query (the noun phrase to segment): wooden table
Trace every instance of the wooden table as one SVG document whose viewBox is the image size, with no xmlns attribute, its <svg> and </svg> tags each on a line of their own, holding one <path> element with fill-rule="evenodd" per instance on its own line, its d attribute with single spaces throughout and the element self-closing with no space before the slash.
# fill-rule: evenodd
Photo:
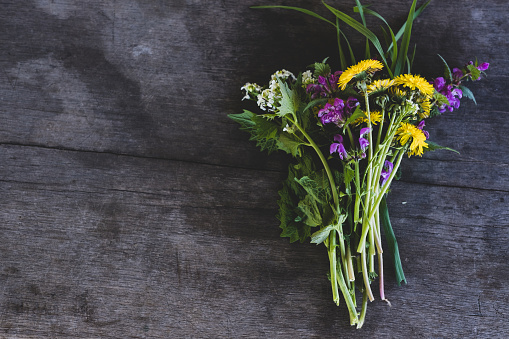
<svg viewBox="0 0 509 339">
<path fill-rule="evenodd" d="M 330 55 L 332 65 L 339 66 L 334 32 L 324 23 L 296 12 L 248 9 L 252 5 L 275 3 L 268 1 L 159 1 L 153 0 L 25 1 L 7 0 L 0 3 L 0 237 L 0 338 L 509 338 L 509 208 L 509 114 L 507 100 L 509 69 L 508 8 L 505 1 L 434 1 L 415 23 L 413 41 L 418 44 L 415 71 L 430 78 L 441 75 L 442 67 L 438 53 L 455 66 L 477 58 L 491 63 L 488 78 L 471 85 L 479 105 L 464 101 L 460 109 L 427 122 L 432 141 L 457 149 L 461 155 L 443 151 L 404 161 L 402 179 L 393 185 L 389 198 L 391 216 L 399 244 L 408 284 L 397 287 L 393 267 L 387 263 L 386 293 L 393 307 L 379 300 L 370 303 L 365 326 L 360 331 L 350 327 L 345 306 L 335 307 L 326 275 L 328 264 L 324 246 L 294 243 L 279 237 L 276 199 L 288 160 L 284 154 L 262 155 L 226 114 L 241 112 L 244 105 L 240 88 L 246 81 L 264 83 L 272 72 L 283 67 L 296 73 Z M 403 23 L 411 1 L 381 0 L 373 5 L 395 28 Z M 320 2 L 280 0 L 279 4 L 301 6 L 328 16 Z M 355 1 L 330 1 L 331 5 L 350 13 Z M 365 40 L 354 34 L 353 45 L 361 47 Z M 369 23 L 377 27 L 382 23 L 371 17 Z"/>
</svg>

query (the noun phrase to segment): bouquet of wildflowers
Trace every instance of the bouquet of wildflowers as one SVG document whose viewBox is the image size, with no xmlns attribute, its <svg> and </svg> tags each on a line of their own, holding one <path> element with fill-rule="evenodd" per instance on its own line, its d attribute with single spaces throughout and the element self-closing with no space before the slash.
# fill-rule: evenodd
<svg viewBox="0 0 509 339">
<path fill-rule="evenodd" d="M 335 23 L 305 9 L 283 6 L 259 6 L 263 8 L 287 8 L 309 14 L 334 26 L 337 33 L 342 71 L 333 71 L 326 60 L 314 63 L 310 68 L 296 76 L 287 70 L 280 70 L 272 75 L 267 88 L 250 82 L 243 86 L 244 98 L 256 101 L 261 111 L 257 113 L 246 110 L 242 113 L 229 115 L 247 131 L 262 150 L 272 151 L 281 150 L 291 155 L 294 160 L 289 166 L 288 175 L 280 192 L 278 217 L 283 236 L 293 241 L 304 241 L 309 238 L 312 243 L 325 245 L 330 263 L 329 278 L 331 284 L 333 301 L 339 305 L 341 294 L 349 310 L 350 324 L 360 328 L 364 323 L 368 301 L 375 299 L 371 284 L 378 279 L 379 298 L 385 301 L 382 238 L 384 232 L 388 249 L 395 266 L 397 283 L 405 282 L 396 240 L 391 225 L 385 200 L 392 181 L 398 177 L 398 170 L 404 157 L 419 156 L 426 152 L 446 148 L 431 142 L 425 127 L 425 119 L 457 109 L 463 96 L 475 100 L 473 94 L 463 83 L 469 80 L 479 80 L 490 64 L 470 62 L 463 67 L 450 69 L 444 59 L 445 75 L 430 81 L 411 72 L 412 58 L 408 50 L 413 19 L 428 5 L 429 1 L 417 9 L 414 0 L 406 22 L 396 35 L 379 14 L 361 5 L 358 0 L 354 9 L 360 16 L 361 22 L 324 3 L 335 16 Z M 364 60 L 357 62 L 346 37 L 340 29 L 341 22 L 354 28 L 367 39 Z M 372 15 L 382 20 L 387 26 L 387 47 L 383 48 L 377 36 L 366 27 L 364 15 Z M 377 54 L 371 58 L 370 47 L 374 47 Z M 343 52 L 341 41 L 347 48 L 347 53 Z M 362 295 L 361 301 L 357 302 L 357 295 Z"/>
</svg>

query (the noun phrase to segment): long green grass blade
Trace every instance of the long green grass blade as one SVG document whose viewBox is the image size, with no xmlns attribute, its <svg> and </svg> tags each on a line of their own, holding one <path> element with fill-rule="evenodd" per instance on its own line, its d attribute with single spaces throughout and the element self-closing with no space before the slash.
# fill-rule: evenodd
<svg viewBox="0 0 509 339">
<path fill-rule="evenodd" d="M 340 19 L 336 18 L 336 27 L 337 37 L 337 41 L 339 52 L 340 59 L 341 69 L 344 70 L 347 68 L 346 57 L 345 57 L 341 43 L 341 33 L 342 33 L 339 27 L 339 20 Z"/>
<path fill-rule="evenodd" d="M 378 13 L 374 11 L 364 7 L 363 10 L 364 13 L 374 16 L 383 21 L 389 30 L 389 32 L 391 36 L 392 43 L 390 44 L 387 43 L 388 47 L 386 52 L 385 53 L 386 59 L 388 55 L 390 50 L 392 50 L 391 57 L 391 70 L 394 70 L 395 65 L 397 61 L 398 50 L 397 41 L 396 37 L 392 29 L 386 20 Z M 358 12 L 359 10 L 356 6 L 353 11 Z"/>
<path fill-rule="evenodd" d="M 365 28 L 367 28 L 367 26 L 363 10 L 363 6 L 361 4 L 359 0 L 355 0 L 357 5 L 358 6 L 354 7 L 354 12 L 356 7 L 361 18 L 362 23 Z M 370 59 L 371 57 L 370 52 L 369 39 L 366 39 L 365 55 L 365 59 Z"/>
<path fill-rule="evenodd" d="M 386 67 L 389 74 L 392 79 L 392 73 L 387 64 L 383 49 L 376 35 L 356 20 L 344 13 L 328 5 L 322 1 L 325 6 L 337 17 L 345 23 L 347 24 L 369 39 L 379 54 L 382 62 Z"/>
<path fill-rule="evenodd" d="M 249 8 L 258 9 L 274 9 L 272 8 L 288 9 L 295 10 L 309 15 L 319 19 L 328 23 L 334 26 L 336 26 L 334 23 L 315 13 L 309 10 L 304 9 L 302 8 L 289 6 L 273 5 L 269 5 L 265 6 L 253 6 Z"/>
<path fill-rule="evenodd" d="M 352 48 L 350 44 L 346 35 L 340 29 L 340 32 L 347 44 L 350 56 L 351 63 L 349 64 L 352 65 L 357 63 L 357 62 Z M 339 25 L 338 26 L 339 28 Z"/>
<path fill-rule="evenodd" d="M 414 0 L 410 9 L 407 20 L 399 51 L 398 58 L 394 71 L 394 76 L 398 76 L 401 73 L 406 62 L 408 50 L 411 34 L 413 23 L 416 4 L 417 0 Z"/>
<path fill-rule="evenodd" d="M 428 0 L 427 2 L 423 4 L 420 8 L 415 11 L 413 19 L 414 20 L 423 12 L 426 7 L 430 4 L 431 0 Z M 395 37 L 397 42 L 400 39 L 404 32 L 406 28 L 406 21 L 397 33 Z M 389 46 L 388 50 L 392 48 L 392 46 Z"/>
<path fill-rule="evenodd" d="M 407 283 L 403 270 L 399 252 L 399 250 L 395 235 L 393 231 L 389 216 L 388 211 L 387 205 L 385 197 L 381 201 L 379 206 L 380 218 L 381 223 L 383 227 L 390 254 L 391 253 L 395 269 L 396 279 L 398 286 L 402 282 Z"/>
</svg>

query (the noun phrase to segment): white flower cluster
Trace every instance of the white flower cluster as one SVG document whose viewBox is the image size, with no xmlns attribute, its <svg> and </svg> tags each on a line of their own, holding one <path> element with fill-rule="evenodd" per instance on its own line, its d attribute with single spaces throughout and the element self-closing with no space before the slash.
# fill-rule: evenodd
<svg viewBox="0 0 509 339">
<path fill-rule="evenodd" d="M 263 110 L 275 110 L 279 105 L 279 103 L 282 97 L 280 88 L 279 84 L 277 80 L 278 78 L 284 81 L 290 78 L 294 81 L 296 80 L 296 77 L 290 72 L 284 69 L 278 71 L 271 75 L 271 79 L 269 83 L 269 87 L 261 92 L 257 97 L 257 103 L 259 107 Z"/>
<path fill-rule="evenodd" d="M 250 96 L 256 97 L 260 94 L 262 90 L 261 86 L 260 86 L 255 83 L 246 83 L 242 88 L 241 86 L 241 90 L 245 91 L 245 94 L 242 100 L 249 99 L 252 97 Z"/>
<path fill-rule="evenodd" d="M 312 72 L 309 70 L 308 70 L 303 73 L 302 74 L 302 85 L 305 89 L 307 86 L 307 85 L 316 83 L 316 79 L 313 76 Z"/>
</svg>

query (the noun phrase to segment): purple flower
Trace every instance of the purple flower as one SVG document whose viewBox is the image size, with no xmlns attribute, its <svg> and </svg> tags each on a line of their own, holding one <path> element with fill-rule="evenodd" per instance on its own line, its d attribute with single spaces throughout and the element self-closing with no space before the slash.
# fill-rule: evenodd
<svg viewBox="0 0 509 339">
<path fill-rule="evenodd" d="M 438 107 L 439 113 L 443 113 L 448 109 L 451 113 L 455 109 L 459 108 L 460 104 L 460 100 L 462 97 L 462 92 L 459 88 L 453 87 L 452 83 L 447 85 L 443 77 L 438 77 L 440 78 L 436 78 L 433 84 L 434 88 L 441 94 L 445 96 L 449 102 L 449 104 L 443 104 Z"/>
<path fill-rule="evenodd" d="M 457 82 L 461 81 L 460 80 L 463 76 L 463 71 L 461 69 L 457 68 L 453 68 L 452 74 L 453 80 L 453 81 Z"/>
<path fill-rule="evenodd" d="M 419 129 L 423 132 L 426 137 L 426 139 L 429 139 L 429 132 L 423 130 L 423 129 L 425 126 L 425 121 L 423 120 L 418 124 L 417 128 Z"/>
<path fill-rule="evenodd" d="M 359 143 L 360 147 L 363 152 L 366 150 L 369 145 L 369 141 L 367 139 L 360 137 L 359 139 Z"/>
<path fill-rule="evenodd" d="M 306 90 L 307 93 L 311 94 L 311 99 L 315 99 L 321 97 L 328 97 L 332 96 L 332 94 L 338 90 L 338 85 L 337 85 L 339 77 L 342 72 L 337 70 L 335 73 L 327 75 L 326 77 L 322 76 L 318 76 L 318 84 L 311 84 L 307 85 Z"/>
<path fill-rule="evenodd" d="M 433 84 L 435 89 L 439 92 L 441 92 L 444 88 L 446 83 L 444 78 L 443 77 L 440 77 L 436 78 Z"/>
<path fill-rule="evenodd" d="M 365 127 L 366 128 L 362 128 L 360 131 L 360 137 L 362 137 L 367 134 L 371 131 L 371 128 Z"/>
<path fill-rule="evenodd" d="M 355 98 L 349 97 L 346 102 L 341 99 L 337 98 L 334 100 L 333 104 L 326 103 L 323 109 L 319 110 L 318 116 L 321 120 L 322 124 L 335 123 L 338 127 L 342 127 L 346 121 L 351 115 L 353 113 L 354 109 L 359 103 Z"/>
<path fill-rule="evenodd" d="M 391 174 L 393 169 L 393 165 L 390 161 L 386 160 L 384 164 L 384 166 L 381 173 L 381 176 L 380 181 L 381 179 L 380 185 L 382 186 L 386 183 L 389 178 Z"/>
<path fill-rule="evenodd" d="M 348 155 L 345 148 L 343 144 L 343 139 L 341 135 L 337 134 L 334 137 L 334 141 L 336 141 L 336 142 L 331 144 L 330 147 L 330 154 L 332 154 L 336 152 L 338 153 L 341 160 L 343 160 L 347 159 Z"/>
<path fill-rule="evenodd" d="M 483 63 L 477 67 L 478 70 L 483 71 L 487 70 L 489 67 L 489 63 L 485 62 Z"/>
<path fill-rule="evenodd" d="M 489 67 L 489 63 L 485 62 L 475 67 L 481 72 L 487 70 Z M 469 61 L 468 65 L 474 65 L 473 61 Z M 477 79 L 471 79 L 474 80 L 481 80 L 481 79 L 480 75 Z"/>
</svg>

